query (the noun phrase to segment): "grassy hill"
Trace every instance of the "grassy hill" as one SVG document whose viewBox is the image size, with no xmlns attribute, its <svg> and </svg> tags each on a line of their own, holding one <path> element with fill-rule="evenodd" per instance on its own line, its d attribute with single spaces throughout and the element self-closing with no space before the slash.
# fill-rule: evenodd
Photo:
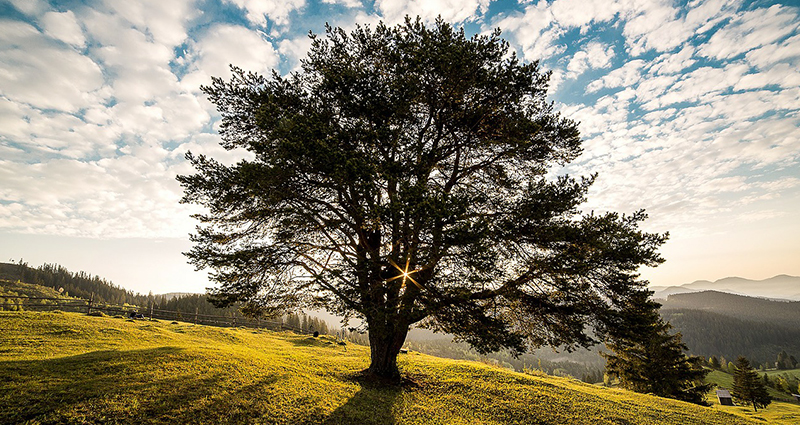
<svg viewBox="0 0 800 425">
<path fill-rule="evenodd" d="M 0 312 L 0 406 L 0 423 L 116 423 L 423 424 L 733 424 L 761 423 L 733 409 L 729 412 L 656 397 L 584 384 L 573 379 L 521 374 L 479 363 L 448 360 L 413 353 L 401 356 L 401 368 L 409 379 L 401 386 L 381 387 L 363 379 L 359 373 L 368 365 L 368 348 L 351 345 L 343 348 L 328 337 L 314 338 L 288 333 L 198 326 L 182 323 L 136 321 L 107 317 L 89 317 L 76 313 Z M 799 415 L 782 423 L 796 423 Z"/>
</svg>

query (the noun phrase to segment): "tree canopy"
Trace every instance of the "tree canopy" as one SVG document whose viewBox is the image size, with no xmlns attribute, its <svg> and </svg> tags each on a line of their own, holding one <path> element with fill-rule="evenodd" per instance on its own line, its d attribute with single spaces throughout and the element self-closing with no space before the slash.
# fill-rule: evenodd
<svg viewBox="0 0 800 425">
<path fill-rule="evenodd" d="M 366 320 L 372 353 L 371 373 L 382 376 L 397 376 L 396 358 L 410 326 L 416 324 L 452 334 L 483 352 L 509 348 L 515 352 L 544 345 L 573 347 L 592 345 L 627 298 L 645 287 L 636 270 L 662 262 L 656 250 L 667 237 L 638 230 L 645 212 L 583 214 L 578 210 L 595 178 L 550 174 L 582 153 L 577 123 L 558 114 L 546 97 L 549 73 L 541 71 L 537 62 L 521 63 L 498 32 L 470 37 L 441 20 L 429 27 L 418 19 L 396 26 L 359 27 L 350 33 L 329 27 L 324 37 L 312 35 L 312 46 L 299 71 L 266 77 L 234 68 L 232 80 L 215 79 L 204 91 L 222 116 L 220 131 L 225 149 L 249 151 L 250 158 L 229 166 L 203 155 L 186 154 L 198 173 L 178 177 L 185 190 L 184 202 L 205 206 L 188 258 L 199 268 L 210 268 L 216 287 L 210 289 L 211 300 L 221 306 L 239 303 L 251 314 L 273 314 L 284 309 L 315 307 Z"/>
</svg>

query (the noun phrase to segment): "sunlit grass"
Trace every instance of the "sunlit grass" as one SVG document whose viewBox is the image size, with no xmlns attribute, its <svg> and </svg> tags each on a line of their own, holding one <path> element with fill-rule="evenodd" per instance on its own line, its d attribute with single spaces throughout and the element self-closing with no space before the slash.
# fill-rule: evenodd
<svg viewBox="0 0 800 425">
<path fill-rule="evenodd" d="M 413 353 L 401 355 L 400 366 L 407 379 L 402 386 L 381 386 L 363 379 L 359 372 L 368 366 L 368 348 L 351 345 L 342 348 L 331 338 L 239 329 L 218 328 L 179 323 L 139 321 L 65 313 L 2 312 L 0 318 L 0 423 L 123 423 L 406 424 L 734 424 L 756 423 L 742 414 L 586 384 L 567 378 L 525 375 L 479 363 L 448 360 Z"/>
</svg>

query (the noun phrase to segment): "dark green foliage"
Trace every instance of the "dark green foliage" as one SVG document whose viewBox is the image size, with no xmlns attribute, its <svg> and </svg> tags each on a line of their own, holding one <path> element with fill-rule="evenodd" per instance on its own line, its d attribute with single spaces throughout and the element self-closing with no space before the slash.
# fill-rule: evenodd
<svg viewBox="0 0 800 425">
<path fill-rule="evenodd" d="M 204 90 L 222 115 L 221 132 L 224 148 L 248 150 L 251 158 L 230 166 L 201 155 L 187 155 L 198 174 L 178 177 L 186 192 L 182 202 L 203 205 L 209 213 L 196 216 L 201 222 L 188 257 L 199 268 L 210 268 L 217 287 L 211 290 L 212 299 L 219 307 L 241 302 L 251 315 L 273 315 L 287 309 L 310 306 L 365 319 L 368 325 L 372 359 L 371 373 L 398 377 L 396 358 L 412 323 L 454 334 L 483 353 L 508 348 L 516 352 L 544 345 L 575 347 L 593 344 L 587 325 L 602 334 L 612 311 L 645 284 L 638 279 L 637 268 L 662 262 L 656 251 L 667 237 L 638 230 L 645 213 L 581 215 L 577 212 L 594 178 L 546 177 L 550 168 L 568 163 L 582 152 L 576 123 L 557 114 L 545 97 L 549 74 L 539 70 L 538 63 L 522 64 L 497 33 L 469 38 L 441 20 L 429 29 L 419 20 L 396 26 L 359 27 L 351 34 L 330 27 L 325 37 L 316 37 L 300 71 L 284 78 L 274 73 L 268 78 L 234 68 L 231 82 L 216 78 Z"/>
<path fill-rule="evenodd" d="M 744 356 L 739 356 L 735 362 L 735 367 L 733 387 L 731 392 L 734 399 L 741 404 L 751 404 L 756 412 L 759 407 L 764 408 L 771 403 L 771 398 L 768 394 L 765 386 L 761 379 L 759 379 L 757 372 L 752 368 L 749 361 Z"/>
<path fill-rule="evenodd" d="M 609 332 L 606 344 L 612 353 L 601 353 L 607 360 L 606 370 L 608 374 L 619 379 L 620 387 L 643 393 L 651 393 L 656 395 L 705 405 L 705 393 L 710 390 L 710 385 L 703 383 L 708 371 L 702 367 L 703 359 L 694 356 L 688 357 L 683 353 L 688 349 L 682 342 L 680 333 L 670 334 L 671 325 L 663 320 L 658 313 L 659 304 L 642 295 L 640 299 L 634 299 L 620 314 L 621 325 Z"/>
<path fill-rule="evenodd" d="M 714 369 L 720 369 L 721 367 L 721 365 L 719 361 L 716 356 L 712 356 L 709 361 L 709 366 Z"/>
<path fill-rule="evenodd" d="M 797 366 L 797 362 L 794 356 L 789 355 L 786 351 L 782 350 L 778 355 L 775 363 L 776 369 L 782 370 L 795 369 Z"/>
<path fill-rule="evenodd" d="M 706 356 L 714 355 L 734 359 L 739 355 L 743 355 L 760 363 L 768 363 L 773 368 L 777 353 L 783 350 L 792 353 L 800 351 L 800 329 L 784 325 L 779 321 L 772 323 L 762 323 L 738 319 L 727 315 L 700 310 L 666 309 L 661 308 L 661 313 L 663 318 L 671 323 L 683 336 L 683 340 L 691 349 L 692 354 Z M 720 366 L 727 368 L 727 363 Z"/>
<path fill-rule="evenodd" d="M 716 313 L 746 321 L 763 323 L 791 328 L 800 328 L 800 301 L 781 301 L 713 291 L 669 295 L 668 300 L 662 301 L 662 311 L 676 310 L 703 310 L 709 312 Z"/>
</svg>

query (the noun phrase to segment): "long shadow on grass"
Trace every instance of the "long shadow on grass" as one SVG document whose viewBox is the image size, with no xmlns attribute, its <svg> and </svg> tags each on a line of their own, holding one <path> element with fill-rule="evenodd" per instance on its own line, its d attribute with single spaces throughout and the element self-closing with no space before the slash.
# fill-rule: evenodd
<svg viewBox="0 0 800 425">
<path fill-rule="evenodd" d="M 175 347 L 160 347 L 148 349 L 120 351 L 100 351 L 53 359 L 0 362 L 0 406 L 0 423 L 18 423 L 32 420 L 43 423 L 86 422 L 120 422 L 127 423 L 180 420 L 189 412 L 208 402 L 219 389 L 226 377 L 220 372 L 203 373 L 198 367 L 196 358 Z"/>
<path fill-rule="evenodd" d="M 361 389 L 344 404 L 337 408 L 323 423 L 327 425 L 385 424 L 389 425 L 396 424 L 396 415 L 399 413 L 395 405 L 402 400 L 403 389 L 401 385 L 383 383 L 368 379 L 361 373 L 351 376 L 351 379 L 361 384 Z"/>
</svg>

